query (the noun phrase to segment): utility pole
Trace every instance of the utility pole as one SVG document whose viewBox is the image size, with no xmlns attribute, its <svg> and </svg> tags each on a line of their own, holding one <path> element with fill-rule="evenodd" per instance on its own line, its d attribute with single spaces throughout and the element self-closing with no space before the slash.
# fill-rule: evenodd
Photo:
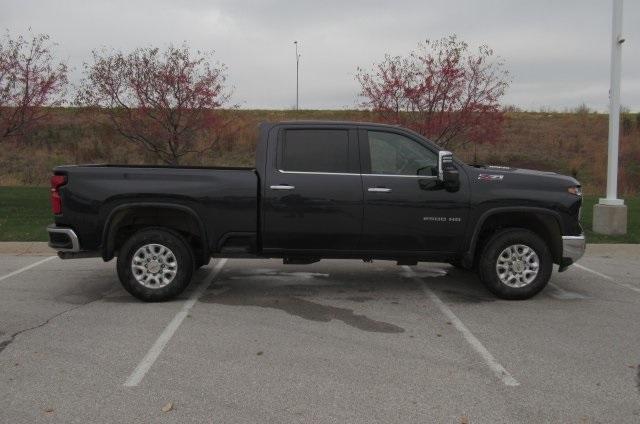
<svg viewBox="0 0 640 424">
<path fill-rule="evenodd" d="M 608 137 L 608 156 L 606 197 L 600 199 L 598 204 L 594 206 L 594 216 L 593 231 L 604 234 L 627 234 L 627 208 L 624 204 L 624 200 L 617 198 L 618 163 L 619 147 L 620 95 L 622 45 L 625 40 L 622 35 L 623 7 L 623 0 L 612 0 L 613 7 L 611 45 L 610 82 L 609 132 Z"/>
<path fill-rule="evenodd" d="M 296 110 L 299 110 L 299 63 L 300 55 L 298 52 L 298 41 L 294 41 L 295 46 L 296 62 Z"/>
</svg>

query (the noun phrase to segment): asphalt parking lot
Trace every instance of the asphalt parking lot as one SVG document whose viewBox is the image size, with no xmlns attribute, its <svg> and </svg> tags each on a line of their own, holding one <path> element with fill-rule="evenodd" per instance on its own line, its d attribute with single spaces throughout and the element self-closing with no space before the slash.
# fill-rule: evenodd
<svg viewBox="0 0 640 424">
<path fill-rule="evenodd" d="M 216 260 L 197 272 L 190 288 L 175 302 L 144 304 L 125 293 L 117 279 L 114 264 L 95 259 L 64 261 L 46 256 L 0 254 L 0 422 L 157 422 L 272 423 L 301 422 L 363 423 L 382 422 L 525 423 L 639 423 L 640 419 L 640 251 L 638 246 L 591 246 L 578 267 L 552 276 L 550 287 L 529 301 L 498 301 L 481 286 L 474 275 L 440 263 L 401 268 L 393 263 L 328 260 L 308 266 L 285 265 L 275 260 Z"/>
</svg>

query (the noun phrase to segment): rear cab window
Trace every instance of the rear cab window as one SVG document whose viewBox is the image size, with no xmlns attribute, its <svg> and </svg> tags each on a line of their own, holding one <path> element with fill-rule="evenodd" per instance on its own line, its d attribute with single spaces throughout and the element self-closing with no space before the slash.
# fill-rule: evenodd
<svg viewBox="0 0 640 424">
<path fill-rule="evenodd" d="M 278 150 L 278 169 L 285 172 L 347 173 L 351 173 L 353 167 L 350 164 L 350 152 L 356 149 L 350 149 L 350 130 L 346 129 L 304 129 L 288 128 L 283 131 Z"/>
</svg>

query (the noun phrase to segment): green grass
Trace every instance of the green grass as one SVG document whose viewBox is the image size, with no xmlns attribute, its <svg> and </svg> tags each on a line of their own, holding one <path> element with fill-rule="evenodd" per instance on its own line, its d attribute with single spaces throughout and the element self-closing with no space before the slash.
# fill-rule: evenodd
<svg viewBox="0 0 640 424">
<path fill-rule="evenodd" d="M 0 187 L 0 241 L 48 241 L 46 226 L 54 221 L 49 199 L 49 189 L 45 187 Z"/>
<path fill-rule="evenodd" d="M 46 226 L 53 221 L 49 200 L 49 192 L 47 187 L 0 187 L 0 241 L 47 241 Z M 629 198 L 625 199 L 628 209 L 629 218 L 628 227 L 628 234 L 623 236 L 608 236 L 596 234 L 591 231 L 592 226 L 593 206 L 598 201 L 598 197 L 588 195 L 584 200 L 582 212 L 582 223 L 589 243 L 640 243 L 640 197 Z"/>
</svg>

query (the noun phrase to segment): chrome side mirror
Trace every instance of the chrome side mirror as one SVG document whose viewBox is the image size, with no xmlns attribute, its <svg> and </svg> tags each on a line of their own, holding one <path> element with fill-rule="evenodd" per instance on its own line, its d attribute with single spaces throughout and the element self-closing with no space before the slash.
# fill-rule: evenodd
<svg viewBox="0 0 640 424">
<path fill-rule="evenodd" d="M 460 185 L 459 178 L 459 173 L 453 161 L 453 154 L 449 151 L 439 151 L 438 162 L 438 179 L 447 191 L 457 191 Z"/>
</svg>

